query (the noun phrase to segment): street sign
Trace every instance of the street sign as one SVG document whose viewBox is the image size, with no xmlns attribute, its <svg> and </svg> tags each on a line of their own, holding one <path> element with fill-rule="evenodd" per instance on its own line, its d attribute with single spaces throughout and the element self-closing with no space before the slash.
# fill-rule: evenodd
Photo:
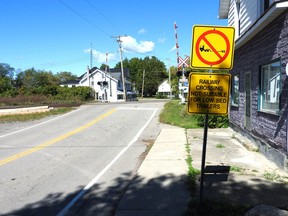
<svg viewBox="0 0 288 216">
<path fill-rule="evenodd" d="M 187 113 L 209 114 L 213 114 L 226 115 L 228 112 L 229 98 L 231 78 L 231 74 L 199 73 L 190 73 L 189 78 L 188 104 Z"/>
<path fill-rule="evenodd" d="M 179 56 L 178 58 L 179 64 L 178 63 L 178 68 L 185 67 L 189 67 L 189 64 L 185 62 L 189 61 L 190 57 L 188 56 L 187 55 L 185 59 L 183 59 L 183 58 Z"/>
<path fill-rule="evenodd" d="M 193 27 L 193 33 L 191 52 L 191 59 L 190 64 L 192 68 L 198 68 L 221 69 L 232 69 L 233 65 L 234 49 L 234 36 L 235 30 L 233 27 L 209 26 L 203 26 L 197 25 Z"/>
</svg>

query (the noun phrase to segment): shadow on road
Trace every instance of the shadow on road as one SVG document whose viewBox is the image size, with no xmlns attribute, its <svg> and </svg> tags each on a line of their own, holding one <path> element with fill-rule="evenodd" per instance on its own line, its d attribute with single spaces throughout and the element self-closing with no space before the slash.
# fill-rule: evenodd
<svg viewBox="0 0 288 216">
<path fill-rule="evenodd" d="M 131 183 L 131 173 L 122 173 L 122 175 L 114 179 L 110 187 L 106 188 L 105 190 L 101 189 L 101 184 L 95 184 L 70 210 L 67 215 L 100 215 L 106 216 L 115 215 L 117 206 L 119 211 L 116 215 L 125 215 L 118 213 L 127 211 L 132 212 L 150 212 L 149 215 L 156 215 L 165 212 L 165 215 L 184 215 L 194 215 L 198 196 L 198 182 L 195 190 L 190 190 L 190 197 L 183 195 L 184 191 L 179 190 L 179 184 L 184 181 L 187 183 L 186 191 L 189 189 L 186 175 L 182 176 L 176 176 L 172 174 L 162 175 L 156 178 L 146 179 L 136 175 Z M 247 210 L 252 207 L 259 204 L 266 204 L 275 206 L 284 209 L 288 209 L 288 185 L 270 181 L 257 177 L 249 177 L 235 173 L 230 173 L 227 182 L 209 183 L 205 183 L 202 211 L 202 215 L 244 215 Z M 79 189 L 74 192 L 67 195 L 60 193 L 49 194 L 42 200 L 29 204 L 24 207 L 2 215 L 13 215 L 18 216 L 29 215 L 56 215 L 82 190 L 83 186 L 79 186 Z M 124 197 L 121 201 L 119 205 L 120 197 Z M 187 204 L 190 200 L 190 205 Z M 126 190 L 125 196 L 123 195 Z"/>
</svg>

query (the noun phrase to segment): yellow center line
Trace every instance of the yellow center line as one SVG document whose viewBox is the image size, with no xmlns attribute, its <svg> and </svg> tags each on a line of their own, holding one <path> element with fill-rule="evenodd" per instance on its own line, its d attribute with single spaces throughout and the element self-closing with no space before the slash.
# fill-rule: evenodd
<svg viewBox="0 0 288 216">
<path fill-rule="evenodd" d="M 60 136 L 41 144 L 31 148 L 27 150 L 9 157 L 0 161 L 0 166 L 1 166 L 10 162 L 28 155 L 32 153 L 40 150 L 45 148 L 46 147 L 56 143 L 65 139 L 86 129 L 90 127 L 103 119 L 107 117 L 116 111 L 116 109 L 113 109 L 105 113 L 97 118 L 78 128 Z"/>
</svg>

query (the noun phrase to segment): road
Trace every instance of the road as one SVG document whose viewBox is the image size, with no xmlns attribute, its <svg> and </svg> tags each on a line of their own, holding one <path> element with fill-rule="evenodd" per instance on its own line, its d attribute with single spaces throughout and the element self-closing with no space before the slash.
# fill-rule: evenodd
<svg viewBox="0 0 288 216">
<path fill-rule="evenodd" d="M 152 143 L 160 131 L 158 116 L 165 102 L 156 101 L 151 103 L 131 102 L 115 104 L 95 104 L 85 105 L 67 114 L 34 122 L 11 124 L 0 124 L 0 215 L 75 215 L 79 212 L 92 215 L 112 215 L 115 206 L 141 162 L 141 156 L 146 149 L 147 145 Z"/>
</svg>

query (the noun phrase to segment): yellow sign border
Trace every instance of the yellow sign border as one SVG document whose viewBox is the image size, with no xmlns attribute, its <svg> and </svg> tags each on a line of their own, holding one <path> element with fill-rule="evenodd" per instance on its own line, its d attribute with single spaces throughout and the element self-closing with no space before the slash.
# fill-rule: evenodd
<svg viewBox="0 0 288 216">
<path fill-rule="evenodd" d="M 205 73 L 195 73 L 193 72 L 189 74 L 189 83 L 187 112 L 191 114 L 208 114 L 225 115 L 228 113 L 229 103 L 231 84 L 231 74 Z"/>
<path fill-rule="evenodd" d="M 233 68 L 234 50 L 234 43 L 235 31 L 234 27 L 226 26 L 219 26 L 199 25 L 194 25 L 192 31 L 192 37 L 190 65 L 191 68 L 198 68 L 221 69 L 229 69 L 229 70 Z M 201 40 L 201 42 L 206 39 L 208 34 L 213 35 L 219 34 L 218 38 L 222 37 L 224 41 L 227 45 L 225 49 L 223 48 L 222 53 L 224 49 L 226 52 L 229 45 L 229 52 L 222 62 L 221 61 L 218 65 L 216 60 L 209 59 L 205 59 L 201 57 L 202 59 L 203 60 L 200 59 L 199 54 L 197 50 L 198 49 L 200 49 L 200 46 L 197 49 L 196 45 L 198 44 L 199 45 Z M 213 39 L 209 39 L 210 41 L 210 45 L 214 46 L 213 45 Z M 223 54 L 224 53 L 218 54 L 217 52 L 217 54 L 221 59 L 221 55 L 225 55 L 225 53 Z M 210 52 L 212 52 L 213 48 L 213 46 L 211 50 L 209 47 Z M 212 62 L 209 66 L 208 62 Z M 203 61 L 208 61 L 204 63 Z M 219 43 L 218 39 L 217 42 Z"/>
</svg>

